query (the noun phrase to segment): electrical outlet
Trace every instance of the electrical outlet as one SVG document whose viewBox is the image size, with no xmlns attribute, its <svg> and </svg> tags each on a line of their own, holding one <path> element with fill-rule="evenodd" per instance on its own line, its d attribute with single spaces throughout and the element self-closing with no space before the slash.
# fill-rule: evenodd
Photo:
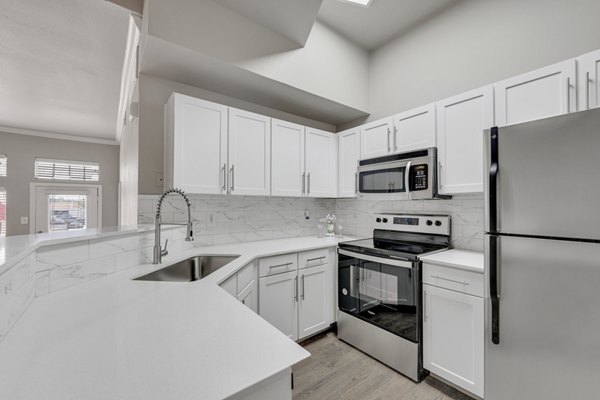
<svg viewBox="0 0 600 400">
<path fill-rule="evenodd" d="M 310 213 L 307 209 L 306 211 L 305 209 L 304 216 L 306 220 L 310 219 Z"/>
<path fill-rule="evenodd" d="M 23 215 L 20 219 L 22 225 L 25 225 L 29 223 L 28 218 L 29 217 L 24 216 Z"/>
</svg>

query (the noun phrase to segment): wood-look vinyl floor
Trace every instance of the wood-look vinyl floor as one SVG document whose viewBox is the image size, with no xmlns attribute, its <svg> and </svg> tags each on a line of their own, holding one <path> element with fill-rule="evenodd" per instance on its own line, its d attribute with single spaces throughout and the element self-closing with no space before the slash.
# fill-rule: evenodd
<svg viewBox="0 0 600 400">
<path fill-rule="evenodd" d="M 467 400 L 472 400 L 472 398 L 430 377 L 417 384 L 354 348 L 338 340 L 335 334 L 331 332 L 303 345 L 313 355 L 293 368 L 294 380 L 293 400 L 300 400 L 310 399 L 315 400 Z"/>
</svg>

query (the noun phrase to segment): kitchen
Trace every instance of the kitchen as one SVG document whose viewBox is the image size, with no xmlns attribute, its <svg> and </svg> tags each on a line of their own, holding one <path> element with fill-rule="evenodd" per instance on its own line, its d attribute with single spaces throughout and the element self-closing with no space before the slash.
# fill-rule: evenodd
<svg viewBox="0 0 600 400">
<path fill-rule="evenodd" d="M 213 399 L 357 398 L 483 398 L 487 399 L 593 397 L 600 343 L 593 333 L 600 324 L 593 293 L 599 281 L 596 218 L 591 210 L 598 195 L 594 167 L 599 98 L 600 51 L 597 1 L 397 1 L 287 0 L 62 1 L 53 4 L 3 0 L 0 6 L 6 43 L 0 133 L 0 227 L 0 364 L 0 399 L 204 398 Z"/>
</svg>

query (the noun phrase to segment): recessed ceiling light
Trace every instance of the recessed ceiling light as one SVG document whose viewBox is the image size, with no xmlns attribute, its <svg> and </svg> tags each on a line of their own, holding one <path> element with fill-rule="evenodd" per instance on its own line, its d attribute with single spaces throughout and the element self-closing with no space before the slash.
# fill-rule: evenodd
<svg viewBox="0 0 600 400">
<path fill-rule="evenodd" d="M 354 5 L 358 5 L 366 8 L 367 6 L 368 8 L 372 1 L 373 0 L 338 0 L 338 1 L 351 4 Z"/>
</svg>

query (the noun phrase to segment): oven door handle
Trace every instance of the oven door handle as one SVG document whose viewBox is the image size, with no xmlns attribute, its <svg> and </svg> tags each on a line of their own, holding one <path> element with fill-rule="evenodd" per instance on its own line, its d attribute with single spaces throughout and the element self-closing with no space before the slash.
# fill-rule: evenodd
<svg viewBox="0 0 600 400">
<path fill-rule="evenodd" d="M 409 261 L 405 261 L 389 259 L 384 257 L 378 257 L 367 255 L 346 250 L 342 249 L 338 249 L 338 254 L 344 255 L 358 259 L 368 261 L 389 265 L 410 269 L 414 268 L 413 267 L 413 263 Z"/>
<path fill-rule="evenodd" d="M 405 170 L 405 174 L 404 178 L 405 182 L 405 190 L 407 194 L 409 199 L 412 199 L 412 194 L 410 188 L 410 172 L 412 161 L 409 161 L 406 165 Z"/>
</svg>

